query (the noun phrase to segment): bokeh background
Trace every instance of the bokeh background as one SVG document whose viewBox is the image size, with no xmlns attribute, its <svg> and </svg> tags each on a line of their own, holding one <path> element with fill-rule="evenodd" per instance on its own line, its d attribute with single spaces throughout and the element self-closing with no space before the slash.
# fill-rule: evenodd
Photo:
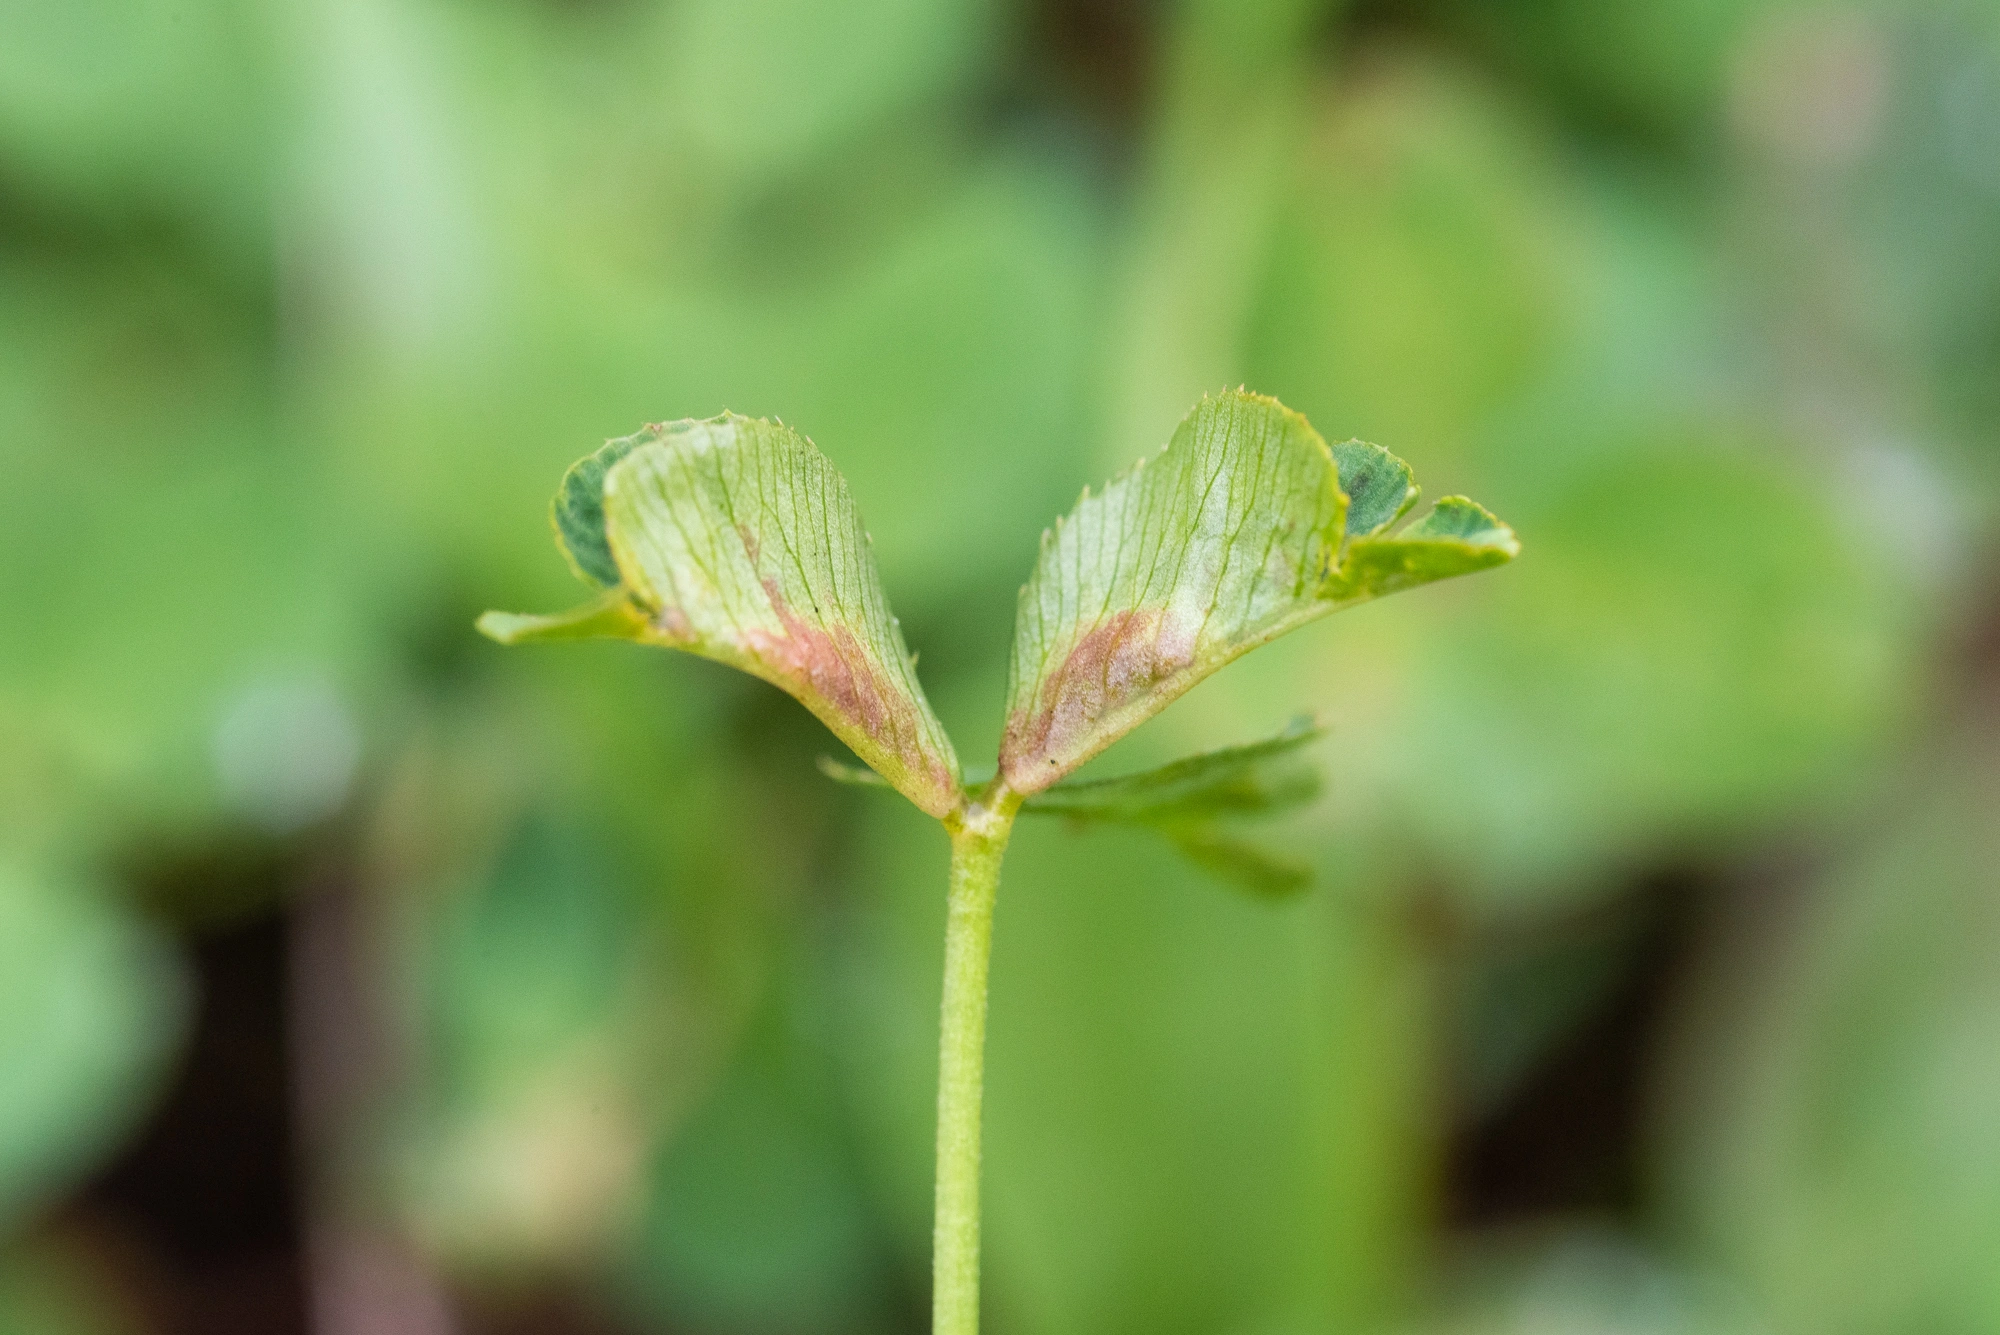
<svg viewBox="0 0 2000 1335">
<path fill-rule="evenodd" d="M 999 904 L 989 1075 L 986 1274 L 993 1335 L 1969 1335 L 2000 1329 L 2000 3 L 1947 0 L 10 0 L 0 7 L 0 1320 L 7 1335 L 915 1335 L 926 1327 L 932 1093 L 946 842 L 897 799 L 827 784 L 812 761 L 837 745 L 790 699 L 706 662 L 619 644 L 502 651 L 471 633 L 481 609 L 558 609 L 580 593 L 549 541 L 545 501 L 569 460 L 645 421 L 737 410 L 799 424 L 848 475 L 928 689 L 971 764 L 995 748 L 1014 594 L 1052 517 L 1164 437 L 1201 391 L 1241 382 L 1407 457 L 1432 493 L 1470 492 L 1517 526 L 1527 552 L 1513 567 L 1341 614 L 1229 668 L 1096 764 L 1107 775 L 1322 715 L 1326 798 L 1254 837 L 1316 869 L 1312 892 L 1278 904 L 1221 885 L 1141 834 L 1023 826 Z"/>
</svg>

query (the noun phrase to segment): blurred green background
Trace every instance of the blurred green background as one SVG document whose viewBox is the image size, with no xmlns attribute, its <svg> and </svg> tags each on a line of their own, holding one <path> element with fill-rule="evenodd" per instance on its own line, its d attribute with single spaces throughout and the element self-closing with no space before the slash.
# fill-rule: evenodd
<svg viewBox="0 0 2000 1335">
<path fill-rule="evenodd" d="M 1045 523 L 1165 436 L 1201 391 L 1241 382 L 1407 457 L 1434 494 L 1470 492 L 1517 526 L 1527 551 L 1511 568 L 1343 614 L 1231 667 L 1095 765 L 1105 775 L 1324 716 L 1328 796 L 1259 838 L 1317 869 L 1310 894 L 1275 905 L 1232 892 L 1141 835 L 1026 826 L 1010 855 L 997 923 L 987 1122 L 987 1318 L 994 1335 L 1963 1335 L 2000 1330 L 2000 3 L 1978 0 L 64 0 L 0 7 L 0 1331 L 13 1335 L 915 1335 L 925 1329 L 944 837 L 896 799 L 828 785 L 811 762 L 837 745 L 790 699 L 709 663 L 620 644 L 503 652 L 471 632 L 478 611 L 573 602 L 544 506 L 569 460 L 645 421 L 735 410 L 800 425 L 848 475 L 930 693 L 972 765 L 996 746 L 1013 601 Z"/>
</svg>

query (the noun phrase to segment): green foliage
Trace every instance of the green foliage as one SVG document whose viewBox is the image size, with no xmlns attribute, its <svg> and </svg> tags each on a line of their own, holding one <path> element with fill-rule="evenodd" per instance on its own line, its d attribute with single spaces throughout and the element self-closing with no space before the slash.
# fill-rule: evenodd
<svg viewBox="0 0 2000 1335">
<path fill-rule="evenodd" d="M 87 888 L 22 865 L 0 861 L 0 1230 L 9 1229 L 124 1130 L 124 1112 L 156 1079 L 180 1027 L 184 1001 L 177 976 L 158 944 Z"/>
<path fill-rule="evenodd" d="M 509 832 L 488 866 L 456 885 L 413 887 L 428 930 L 417 939 L 427 948 L 413 971 L 429 982 L 423 1041 L 431 1056 L 426 1087 L 394 1129 L 394 1180 L 405 1225 L 433 1251 L 468 1269 L 499 1270 L 523 1254 L 561 1260 L 602 1246 L 606 1222 L 630 1217 L 645 1141 L 646 1085 L 634 1063 L 610 1060 L 607 1049 L 636 1053 L 646 1020 L 633 1000 L 661 948 L 656 923 L 625 900 L 620 884 L 593 861 L 593 847 L 541 813 L 531 813 Z"/>
<path fill-rule="evenodd" d="M 861 0 L 831 8 L 774 0 L 697 0 L 668 9 L 659 48 L 667 54 L 661 89 L 704 147 L 739 167 L 761 173 L 796 165 L 816 149 L 823 152 L 876 121 L 933 98 L 985 53 L 996 18 L 991 0 Z M 713 97 L 708 90 L 717 84 L 742 86 L 763 82 L 788 90 L 791 95 L 742 99 Z"/>
<path fill-rule="evenodd" d="M 798 1329 L 844 1335 L 890 1327 L 885 1280 L 875 1269 L 876 1230 L 852 1145 L 844 1142 L 838 1111 L 822 1094 L 839 1077 L 831 1054 L 796 1041 L 797 1029 L 811 1020 L 794 1010 L 810 1001 L 810 991 L 792 980 L 778 980 L 730 1061 L 689 1116 L 670 1150 L 656 1164 L 652 1207 L 641 1223 L 649 1265 L 630 1278 L 639 1299 L 681 1323 L 700 1323 L 714 1329 Z"/>
<path fill-rule="evenodd" d="M 1694 1254 L 1749 1294 L 1773 1331 L 1849 1335 L 1895 1329 L 1920 1312 L 1922 1328 L 1943 1335 L 1974 1335 L 2000 1324 L 2000 1286 L 1991 1263 L 2000 1240 L 2000 1070 L 1991 1057 L 2000 1025 L 2000 897 L 1994 893 L 2000 838 L 1992 798 L 2000 788 L 2000 757 L 1984 729 L 1979 736 L 1937 746 L 1929 768 L 1862 829 L 1852 855 L 1789 890 L 1794 948 L 1778 960 L 1747 948 L 1741 932 L 1719 933 L 1707 962 L 1708 991 L 1691 1010 L 1694 1046 L 1672 1071 L 1674 1093 L 1658 1147 L 1673 1184 L 1669 1209 Z"/>
</svg>

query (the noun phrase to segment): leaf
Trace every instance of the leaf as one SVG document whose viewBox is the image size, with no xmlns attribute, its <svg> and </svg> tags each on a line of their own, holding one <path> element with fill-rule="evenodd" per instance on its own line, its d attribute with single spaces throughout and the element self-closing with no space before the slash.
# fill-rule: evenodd
<svg viewBox="0 0 2000 1335">
<path fill-rule="evenodd" d="M 1027 794 L 1044 790 L 1212 672 L 1243 653 L 1321 615 L 1399 589 L 1503 563 L 1519 550 L 1511 530 L 1470 501 L 1453 497 L 1399 535 L 1388 530 L 1416 499 L 1408 465 L 1378 447 L 1353 440 L 1332 451 L 1304 419 L 1272 399 L 1238 390 L 1201 400 L 1162 452 L 1081 501 L 1045 538 L 1035 572 L 1020 596 L 1001 768 L 1010 787 Z"/>
<path fill-rule="evenodd" d="M 1312 718 L 1299 718 L 1272 739 L 1195 755 L 1153 770 L 1106 780 L 1062 784 L 1025 799 L 1024 812 L 1060 815 L 1082 822 L 1138 826 L 1162 834 L 1185 856 L 1212 875 L 1260 895 L 1275 897 L 1298 892 L 1310 883 L 1311 869 L 1219 832 L 1220 821 L 1271 816 L 1312 801 L 1322 789 L 1319 769 L 1294 754 L 1326 733 Z"/>
<path fill-rule="evenodd" d="M 1327 584 L 1323 596 L 1332 606 L 1344 606 L 1427 583 L 1504 564 L 1519 550 L 1512 531 L 1477 504 L 1459 496 L 1441 499 L 1430 514 L 1398 535 L 1351 540 L 1345 562 Z"/>
<path fill-rule="evenodd" d="M 1317 770 L 1308 764 L 1278 765 L 1304 746 L 1325 737 L 1325 729 L 1308 716 L 1294 720 L 1283 732 L 1267 740 L 1198 754 L 1149 771 L 1109 779 L 1058 785 L 1025 800 L 1023 811 L 1070 816 L 1075 819 L 1130 824 L 1156 824 L 1200 818 L 1273 814 L 1311 801 L 1321 789 Z"/>
<path fill-rule="evenodd" d="M 508 613 L 492 611 L 482 614 L 476 624 L 480 632 L 502 644 L 546 643 L 595 638 L 645 639 L 646 620 L 622 589 L 612 589 L 601 597 L 562 613 L 542 615 Z"/>
<path fill-rule="evenodd" d="M 559 540 L 579 576 L 608 589 L 603 597 L 567 613 L 542 618 L 488 612 L 480 630 L 503 643 L 607 636 L 680 649 L 748 671 L 794 695 L 875 771 L 926 812 L 942 818 L 963 800 L 958 763 L 948 739 L 925 699 L 884 592 L 857 512 L 840 474 L 808 440 L 780 423 L 725 414 L 714 419 L 674 421 L 610 442 L 567 472 L 553 505 L 553 520 Z"/>
<path fill-rule="evenodd" d="M 1348 440 L 1331 448 L 1340 484 L 1349 499 L 1344 528 L 1348 539 L 1372 537 L 1405 515 L 1416 503 L 1419 492 L 1408 465 L 1385 449 L 1357 440 Z"/>
</svg>

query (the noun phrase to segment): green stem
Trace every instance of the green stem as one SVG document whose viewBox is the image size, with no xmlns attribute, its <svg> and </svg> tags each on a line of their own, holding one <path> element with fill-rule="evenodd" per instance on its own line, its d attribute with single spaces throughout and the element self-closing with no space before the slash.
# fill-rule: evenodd
<svg viewBox="0 0 2000 1335">
<path fill-rule="evenodd" d="M 993 909 L 1003 855 L 1022 798 L 998 780 L 962 813 L 946 822 L 952 841 L 940 1038 L 934 1246 L 934 1335 L 976 1335 L 979 1323 L 979 1185 L 984 1046 Z"/>
</svg>

